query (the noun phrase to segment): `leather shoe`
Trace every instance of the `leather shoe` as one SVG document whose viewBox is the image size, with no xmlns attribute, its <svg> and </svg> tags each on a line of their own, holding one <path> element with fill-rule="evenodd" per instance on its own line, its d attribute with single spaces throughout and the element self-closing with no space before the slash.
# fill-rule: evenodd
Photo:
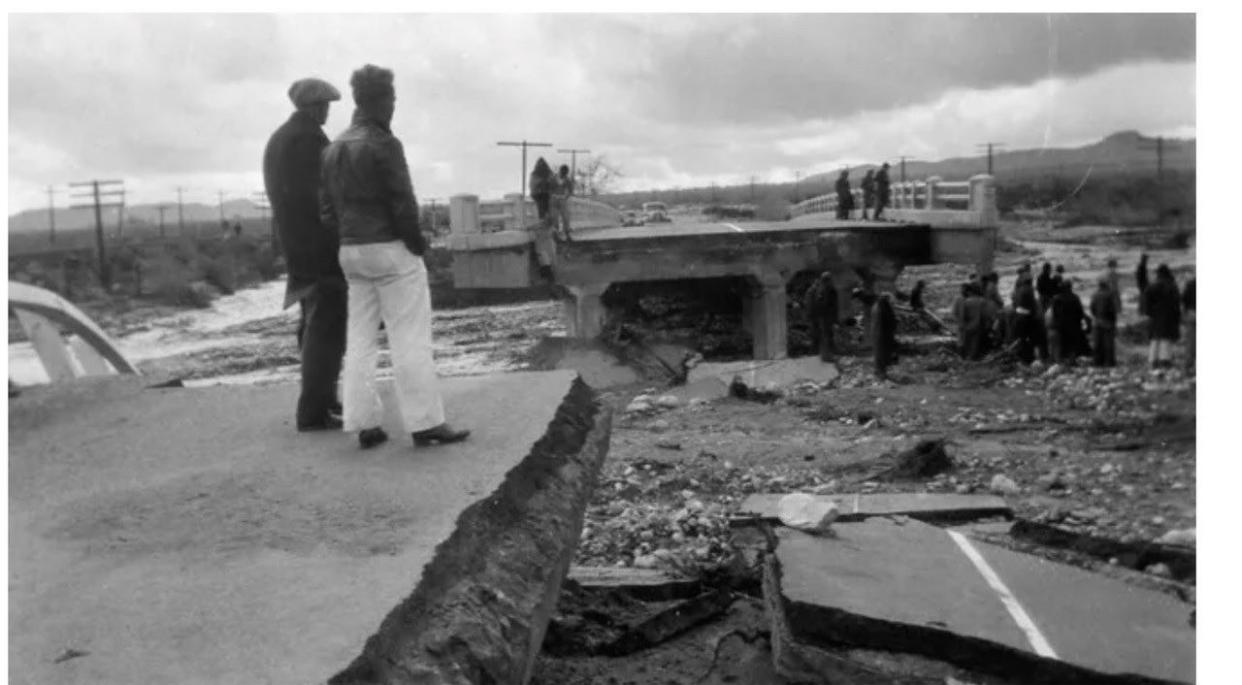
<svg viewBox="0 0 1242 685">
<path fill-rule="evenodd" d="M 343 421 L 338 417 L 329 414 L 325 416 L 317 421 L 309 422 L 298 422 L 297 429 L 300 432 L 339 430 L 343 429 Z"/>
<path fill-rule="evenodd" d="M 358 435 L 359 444 L 362 449 L 368 449 L 379 445 L 387 441 L 388 436 L 382 427 L 374 427 L 361 430 Z"/>
<path fill-rule="evenodd" d="M 433 428 L 412 433 L 412 437 L 416 446 L 427 446 L 433 443 L 448 444 L 463 441 L 470 435 L 470 430 L 461 430 L 453 429 L 448 423 L 443 423 Z"/>
</svg>

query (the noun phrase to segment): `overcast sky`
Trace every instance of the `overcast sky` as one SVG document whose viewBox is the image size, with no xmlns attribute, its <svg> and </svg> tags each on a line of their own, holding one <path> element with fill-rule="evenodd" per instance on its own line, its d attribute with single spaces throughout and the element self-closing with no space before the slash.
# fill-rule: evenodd
<svg viewBox="0 0 1242 685">
<path fill-rule="evenodd" d="M 132 203 L 176 200 L 175 187 L 186 186 L 186 200 L 214 202 L 218 189 L 234 199 L 261 190 L 261 155 L 268 136 L 292 111 L 285 94 L 291 81 L 308 76 L 324 77 L 343 91 L 324 128 L 333 137 L 346 127 L 353 107 L 347 83 L 352 70 L 368 62 L 394 69 L 399 103 L 392 129 L 403 140 L 419 198 L 443 198 L 465 191 L 493 198 L 519 189 L 519 151 L 495 143 L 522 138 L 601 153 L 624 172 L 623 189 L 760 181 L 783 182 L 848 163 L 893 159 L 902 154 L 928 159 L 974 154 L 978 142 L 1003 140 L 1009 148 L 1081 145 L 1122 129 L 1177 136 L 1195 136 L 1195 27 L 1193 15 L 723 15 L 112 15 L 9 15 L 9 212 L 46 205 L 45 186 L 60 185 L 58 204 L 66 203 L 65 183 L 96 178 L 125 178 Z M 569 159 L 553 149 L 538 151 L 555 164 Z"/>
</svg>

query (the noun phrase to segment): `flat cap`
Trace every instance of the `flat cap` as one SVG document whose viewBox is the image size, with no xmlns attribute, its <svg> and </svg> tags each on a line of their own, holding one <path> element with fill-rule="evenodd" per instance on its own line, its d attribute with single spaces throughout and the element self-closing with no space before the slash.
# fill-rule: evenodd
<svg viewBox="0 0 1242 685">
<path fill-rule="evenodd" d="M 323 80 L 315 78 L 307 78 L 296 81 L 292 84 L 288 92 L 288 96 L 294 105 L 299 108 L 320 102 L 329 102 L 341 99 L 341 94 L 335 87 Z"/>
</svg>

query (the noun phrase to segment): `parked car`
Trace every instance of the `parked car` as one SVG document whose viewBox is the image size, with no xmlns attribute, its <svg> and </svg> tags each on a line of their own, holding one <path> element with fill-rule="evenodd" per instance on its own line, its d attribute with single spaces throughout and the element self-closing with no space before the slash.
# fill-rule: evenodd
<svg viewBox="0 0 1242 685">
<path fill-rule="evenodd" d="M 645 221 L 649 223 L 670 222 L 671 220 L 668 215 L 668 211 L 664 202 L 645 202 L 642 206 Z"/>
<path fill-rule="evenodd" d="M 631 210 L 623 213 L 622 218 L 622 226 L 625 227 L 642 226 L 646 223 L 642 215 L 641 215 L 636 211 Z"/>
</svg>

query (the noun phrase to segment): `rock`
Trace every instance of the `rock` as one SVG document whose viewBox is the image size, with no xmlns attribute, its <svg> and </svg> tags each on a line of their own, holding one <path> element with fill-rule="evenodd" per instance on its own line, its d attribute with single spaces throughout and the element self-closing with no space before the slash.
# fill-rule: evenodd
<svg viewBox="0 0 1242 685">
<path fill-rule="evenodd" d="M 625 410 L 626 413 L 643 413 L 651 411 L 653 408 L 651 404 L 645 401 L 635 399 L 628 404 Z"/>
<path fill-rule="evenodd" d="M 999 494 L 1007 494 L 1011 495 L 1020 493 L 1020 487 L 1011 479 L 1001 474 L 996 474 L 990 482 L 990 490 Z"/>
<path fill-rule="evenodd" d="M 974 486 L 970 484 L 961 484 L 956 486 L 955 491 L 958 494 L 971 494 L 974 490 Z"/>
<path fill-rule="evenodd" d="M 652 569 L 656 568 L 659 562 L 659 558 L 652 554 L 645 554 L 635 557 L 633 564 L 634 568 L 647 569 Z"/>
<path fill-rule="evenodd" d="M 662 432 L 666 431 L 670 428 L 671 424 L 667 421 L 663 420 L 658 420 L 650 423 L 649 429 L 653 432 Z"/>
<path fill-rule="evenodd" d="M 839 510 L 834 502 L 818 498 L 812 495 L 801 493 L 794 493 L 781 498 L 778 504 L 779 518 L 784 525 L 801 530 L 812 532 L 828 530 L 839 514 Z"/>
<path fill-rule="evenodd" d="M 668 409 L 679 407 L 682 403 L 680 399 L 673 395 L 662 395 L 655 400 L 654 404 L 657 406 Z"/>
<path fill-rule="evenodd" d="M 1058 471 L 1053 471 L 1038 478 L 1037 483 L 1044 489 L 1050 491 L 1057 490 L 1061 490 L 1065 488 L 1067 484 L 1062 475 Z"/>
<path fill-rule="evenodd" d="M 1154 541 L 1159 544 L 1174 545 L 1192 547 L 1196 546 L 1196 528 L 1189 528 L 1187 529 L 1174 529 L 1169 531 Z"/>
<path fill-rule="evenodd" d="M 1144 571 L 1150 574 L 1166 578 L 1172 577 L 1172 572 L 1168 565 L 1162 563 L 1158 563 L 1147 567 Z"/>
</svg>

